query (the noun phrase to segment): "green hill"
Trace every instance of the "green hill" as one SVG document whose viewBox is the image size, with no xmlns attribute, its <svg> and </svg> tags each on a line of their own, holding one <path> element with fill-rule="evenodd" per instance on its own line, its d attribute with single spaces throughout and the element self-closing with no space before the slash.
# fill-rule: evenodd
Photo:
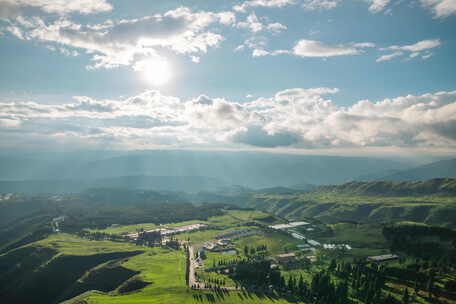
<svg viewBox="0 0 456 304">
<path fill-rule="evenodd" d="M 257 194 L 249 200 L 249 206 L 267 211 L 283 217 L 294 218 L 314 217 L 328 223 L 343 221 L 374 222 L 410 221 L 447 226 L 456 226 L 456 179 L 434 179 L 429 181 L 415 182 L 352 182 L 340 185 L 330 186 L 322 186 L 311 192 L 298 194 Z"/>
<path fill-rule="evenodd" d="M 432 195 L 443 195 L 456 196 L 456 178 L 437 178 L 425 181 L 403 182 L 375 181 L 371 182 L 351 182 L 340 185 L 321 186 L 314 191 L 324 193 L 328 192 L 353 194 L 362 195 L 387 196 L 409 196 Z"/>
<path fill-rule="evenodd" d="M 134 245 L 104 241 L 93 242 L 70 235 L 60 234 L 48 238 L 8 252 L 0 257 L 0 293 L 5 303 L 55 303 L 76 296 L 83 292 L 94 289 L 109 292 L 138 273 L 137 272 L 123 268 L 119 262 L 130 257 L 143 253 Z"/>
</svg>

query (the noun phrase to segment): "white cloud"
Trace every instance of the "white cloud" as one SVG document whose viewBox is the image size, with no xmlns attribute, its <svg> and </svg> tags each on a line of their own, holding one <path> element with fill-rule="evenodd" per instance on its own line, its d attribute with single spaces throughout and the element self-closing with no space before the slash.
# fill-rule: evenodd
<svg viewBox="0 0 456 304">
<path fill-rule="evenodd" d="M 138 57 L 155 56 L 158 48 L 166 48 L 180 54 L 191 54 L 206 53 L 209 48 L 217 47 L 223 39 L 221 35 L 208 30 L 209 25 L 216 24 L 230 24 L 235 21 L 231 13 L 224 12 L 216 13 L 202 11 L 194 12 L 187 8 L 182 7 L 160 15 L 149 16 L 138 19 L 111 21 L 96 25 L 83 25 L 75 23 L 63 18 L 49 24 L 38 18 L 23 20 L 19 20 L 7 29 L 16 36 L 21 39 L 42 41 L 48 43 L 54 43 L 60 47 L 71 48 L 83 50 L 92 55 L 92 63 L 88 68 L 111 68 L 123 65 L 132 65 Z"/>
<path fill-rule="evenodd" d="M 254 11 L 248 15 L 244 21 L 241 21 L 236 24 L 236 27 L 250 30 L 253 33 L 257 33 L 263 31 L 269 31 L 275 33 L 279 33 L 287 29 L 288 28 L 284 25 L 279 23 L 271 23 L 267 24 L 262 22 L 257 16 Z"/>
<path fill-rule="evenodd" d="M 428 50 L 439 46 L 441 45 L 441 43 L 439 39 L 435 39 L 433 40 L 423 40 L 411 45 L 402 45 L 404 46 L 395 45 L 382 49 L 385 50 L 397 50 L 415 52 L 419 52 L 424 50 Z"/>
<path fill-rule="evenodd" d="M 428 8 L 433 12 L 435 17 L 440 18 L 444 18 L 456 14 L 456 1 L 454 0 L 420 0 L 420 1 L 424 6 Z"/>
<path fill-rule="evenodd" d="M 380 56 L 380 57 L 376 59 L 376 62 L 380 62 L 392 60 L 393 58 L 398 57 L 403 55 L 403 52 L 396 52 L 389 54 Z"/>
<path fill-rule="evenodd" d="M 433 56 L 433 53 L 427 53 L 423 55 L 420 57 L 424 60 L 425 60 Z"/>
<path fill-rule="evenodd" d="M 19 128 L 21 124 L 21 121 L 16 119 L 6 119 L 0 118 L 0 129 L 3 128 L 11 129 L 15 128 Z"/>
<path fill-rule="evenodd" d="M 340 1 L 341 0 L 304 0 L 304 2 L 302 5 L 303 8 L 307 10 L 328 10 L 336 8 Z"/>
<path fill-rule="evenodd" d="M 236 49 L 238 51 L 242 50 L 247 47 L 253 50 L 252 53 L 253 57 L 266 56 L 273 56 L 285 54 L 290 54 L 302 57 L 320 57 L 324 58 L 337 56 L 352 55 L 358 55 L 363 53 L 365 48 L 374 48 L 376 44 L 368 42 L 332 45 L 313 40 L 302 40 L 298 41 L 292 50 L 286 50 L 282 49 L 269 51 L 265 49 L 266 44 L 262 40 L 250 39 Z"/>
<path fill-rule="evenodd" d="M 267 25 L 267 29 L 275 33 L 279 33 L 288 29 L 287 28 L 285 25 L 278 23 L 272 23 Z"/>
<path fill-rule="evenodd" d="M 255 33 L 263 30 L 264 26 L 259 20 L 257 16 L 253 11 L 252 13 L 248 15 L 245 21 L 239 22 L 237 23 L 237 27 L 239 28 L 243 28 L 248 29 L 252 32 Z"/>
<path fill-rule="evenodd" d="M 361 53 L 361 51 L 353 45 L 331 45 L 321 42 L 313 40 L 300 40 L 293 49 L 293 54 L 303 57 L 328 57 L 348 55 L 357 55 Z"/>
<path fill-rule="evenodd" d="M 260 7 L 279 8 L 284 7 L 290 5 L 296 4 L 296 0 L 251 0 L 249 1 L 245 1 L 241 4 L 234 6 L 233 9 L 238 12 L 245 12 L 247 8 L 256 7 Z"/>
<path fill-rule="evenodd" d="M 269 55 L 269 52 L 266 51 L 262 49 L 254 49 L 252 52 L 252 56 L 255 57 L 260 57 L 264 56 Z"/>
<path fill-rule="evenodd" d="M 295 88 L 282 91 L 269 98 L 260 98 L 242 103 L 202 95 L 195 99 L 185 100 L 161 94 L 157 91 L 148 91 L 136 96 L 120 100 L 97 100 L 87 97 L 77 97 L 72 101 L 59 105 L 46 105 L 33 102 L 20 102 L 0 103 L 0 137 L 9 139 L 9 143 L 42 140 L 43 144 L 57 139 L 98 144 L 111 144 L 126 148 L 136 148 L 151 145 L 196 147 L 200 146 L 229 147 L 236 145 L 267 147 L 291 146 L 295 148 L 376 147 L 386 146 L 409 147 L 456 147 L 456 91 L 435 93 L 418 96 L 411 95 L 375 102 L 363 100 L 347 107 L 338 106 L 327 97 L 333 94 L 337 94 L 339 90 L 335 88 L 315 88 L 311 89 Z"/>
<path fill-rule="evenodd" d="M 24 13 L 24 8 L 36 8 L 46 13 L 49 13 L 62 15 L 71 13 L 90 14 L 112 11 L 112 6 L 105 0 L 80 0 L 76 1 L 60 0 L 1 0 L 0 9 L 0 19 L 7 19 L 14 18 Z"/>
<path fill-rule="evenodd" d="M 390 0 L 364 0 L 366 1 L 370 4 L 369 9 L 370 12 L 373 13 L 377 13 L 383 11 L 390 2 Z"/>
<path fill-rule="evenodd" d="M 420 53 L 428 51 L 441 45 L 440 39 L 435 39 L 433 40 L 426 40 L 420 41 L 414 44 L 408 45 L 395 45 L 379 49 L 382 51 L 394 51 L 393 53 L 381 56 L 376 61 L 378 62 L 390 60 L 396 57 L 400 57 L 400 56 L 404 55 L 404 52 L 410 52 L 409 58 L 415 58 L 421 55 L 421 59 L 426 59 L 432 56 L 429 52 L 423 55 Z"/>
</svg>

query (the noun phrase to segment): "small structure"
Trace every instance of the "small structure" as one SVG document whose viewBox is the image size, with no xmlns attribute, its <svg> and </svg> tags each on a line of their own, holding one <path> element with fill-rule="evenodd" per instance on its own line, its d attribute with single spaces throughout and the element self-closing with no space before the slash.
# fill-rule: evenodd
<svg viewBox="0 0 456 304">
<path fill-rule="evenodd" d="M 323 248 L 325 249 L 332 250 L 340 249 L 338 250 L 351 250 L 352 248 L 352 247 L 346 244 L 323 244 Z"/>
<path fill-rule="evenodd" d="M 305 225 L 309 225 L 309 223 L 301 221 L 302 222 L 291 222 L 287 224 L 280 224 L 269 226 L 269 228 L 277 230 L 279 230 L 291 228 Z"/>
<path fill-rule="evenodd" d="M 312 262 L 313 263 L 317 261 L 317 257 L 315 256 L 307 256 L 306 258 Z"/>
<path fill-rule="evenodd" d="M 217 243 L 221 246 L 226 246 L 230 244 L 231 244 L 231 240 L 227 239 L 221 239 L 220 241 L 219 239 Z"/>
<path fill-rule="evenodd" d="M 136 239 L 136 244 L 139 245 L 145 245 L 151 247 L 161 246 L 162 244 L 162 235 L 160 231 L 143 231 L 138 233 L 138 237 Z"/>
<path fill-rule="evenodd" d="M 314 247 L 320 247 L 321 245 L 322 244 L 314 240 L 307 240 L 307 243 Z"/>
<path fill-rule="evenodd" d="M 301 234 L 296 232 L 292 232 L 291 235 L 295 238 L 299 240 L 303 240 L 306 239 L 304 235 Z"/>
<path fill-rule="evenodd" d="M 194 224 L 182 226 L 165 228 L 160 228 L 146 231 L 146 232 L 150 233 L 155 232 L 160 232 L 162 236 L 169 236 L 181 233 L 191 232 L 198 231 L 202 229 L 207 227 L 209 225 L 203 224 L 201 224 L 197 223 L 199 224 Z M 139 237 L 139 233 L 131 233 L 133 234 L 128 234 L 127 237 L 132 239 L 136 239 Z M 142 228 L 140 232 L 144 231 Z"/>
<path fill-rule="evenodd" d="M 59 225 L 60 223 L 65 221 L 66 216 L 61 216 L 59 217 L 53 218 L 52 221 L 51 225 L 53 230 L 55 233 L 59 233 L 60 231 L 60 227 Z"/>
<path fill-rule="evenodd" d="M 368 257 L 367 260 L 367 261 L 372 262 L 383 262 L 388 261 L 395 260 L 399 258 L 399 256 L 394 254 L 384 254 L 386 255 L 372 256 Z"/>
</svg>

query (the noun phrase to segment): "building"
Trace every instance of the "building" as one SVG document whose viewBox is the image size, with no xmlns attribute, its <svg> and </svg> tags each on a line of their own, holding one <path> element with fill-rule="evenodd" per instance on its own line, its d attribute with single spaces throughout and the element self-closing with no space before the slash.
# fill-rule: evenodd
<svg viewBox="0 0 456 304">
<path fill-rule="evenodd" d="M 314 247 L 320 247 L 321 245 L 322 244 L 314 240 L 307 240 L 307 243 Z"/>
<path fill-rule="evenodd" d="M 323 244 L 323 247 L 324 249 L 333 250 L 337 249 L 342 250 L 350 250 L 353 248 L 349 245 L 345 244 Z"/>
<path fill-rule="evenodd" d="M 372 262 L 383 262 L 388 261 L 395 260 L 399 258 L 399 256 L 394 254 L 384 254 L 386 255 L 372 256 L 368 257 L 367 260 L 367 261 Z"/>
<path fill-rule="evenodd" d="M 296 257 L 295 253 L 288 253 L 286 254 L 281 254 L 276 256 L 275 259 L 279 264 L 287 264 L 296 261 Z"/>
<path fill-rule="evenodd" d="M 292 228 L 305 225 L 309 225 L 309 223 L 301 221 L 302 222 L 291 222 L 287 224 L 281 224 L 269 226 L 269 228 L 277 230 L 288 229 L 288 228 Z"/>
</svg>

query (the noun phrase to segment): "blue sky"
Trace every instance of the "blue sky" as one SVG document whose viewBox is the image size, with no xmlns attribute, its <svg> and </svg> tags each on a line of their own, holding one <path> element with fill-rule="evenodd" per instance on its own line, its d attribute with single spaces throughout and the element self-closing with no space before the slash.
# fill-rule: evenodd
<svg viewBox="0 0 456 304">
<path fill-rule="evenodd" d="M 347 149 L 351 151 L 369 149 L 394 151 L 398 149 L 453 152 L 456 145 L 456 60 L 456 0 L 333 0 L 163 1 L 85 0 L 68 2 L 63 0 L 1 0 L 0 5 L 0 135 L 5 148 L 47 147 L 135 149 L 161 148 L 262 149 L 305 151 Z"/>
</svg>

